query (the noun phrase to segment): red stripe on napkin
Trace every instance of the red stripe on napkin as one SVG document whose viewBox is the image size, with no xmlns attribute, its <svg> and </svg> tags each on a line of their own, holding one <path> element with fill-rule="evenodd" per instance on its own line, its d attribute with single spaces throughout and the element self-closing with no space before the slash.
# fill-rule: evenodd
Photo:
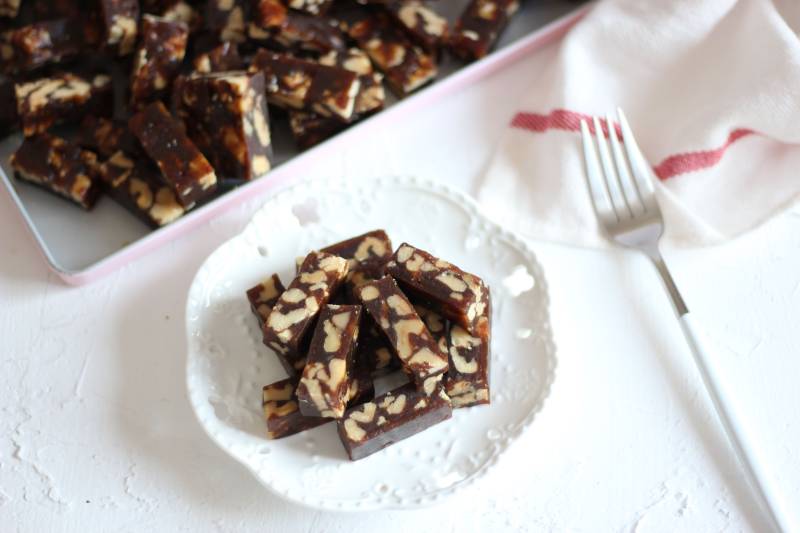
<svg viewBox="0 0 800 533">
<path fill-rule="evenodd" d="M 736 141 L 756 132 L 750 129 L 740 128 L 731 132 L 723 145 L 715 149 L 681 153 L 666 158 L 654 167 L 654 172 L 662 181 L 678 175 L 707 168 L 713 166 L 719 162 L 728 148 Z M 562 109 L 557 109 L 545 115 L 536 113 L 522 112 L 516 114 L 511 121 L 511 127 L 538 133 L 543 133 L 551 129 L 570 131 L 580 131 L 580 120 L 586 120 L 592 134 L 594 133 L 593 116 Z M 608 137 L 608 128 L 605 119 L 600 119 L 601 127 L 605 136 Z M 619 138 L 621 138 L 621 132 L 618 124 L 614 123 L 614 128 Z"/>
</svg>

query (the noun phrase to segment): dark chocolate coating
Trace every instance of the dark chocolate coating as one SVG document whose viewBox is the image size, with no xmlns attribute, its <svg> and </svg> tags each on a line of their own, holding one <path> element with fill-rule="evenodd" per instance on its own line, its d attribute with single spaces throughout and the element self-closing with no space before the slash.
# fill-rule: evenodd
<svg viewBox="0 0 800 533">
<path fill-rule="evenodd" d="M 368 281 L 383 277 L 386 265 L 392 256 L 392 242 L 384 230 L 374 230 L 361 235 L 324 247 L 320 251 L 332 254 L 347 259 L 349 264 L 349 271 L 346 283 L 347 298 L 353 303 L 357 302 L 353 292 L 357 287 Z"/>
<path fill-rule="evenodd" d="M 87 115 L 81 123 L 79 135 L 79 143 L 84 147 L 97 153 L 104 158 L 108 158 L 120 150 L 132 155 L 140 155 L 141 149 L 138 142 L 128 128 L 127 123 L 93 115 Z"/>
<path fill-rule="evenodd" d="M 367 282 L 356 289 L 355 294 L 387 337 L 394 351 L 400 360 L 406 373 L 410 375 L 419 390 L 431 394 L 448 368 L 448 357 L 435 340 L 411 304 L 391 277 L 387 276 L 379 280 Z"/>
<path fill-rule="evenodd" d="M 223 42 L 231 42 L 240 43 L 245 41 L 246 35 L 246 22 L 249 17 L 250 0 L 208 0 L 206 4 L 205 17 L 204 17 L 206 28 L 218 36 L 219 40 Z"/>
<path fill-rule="evenodd" d="M 388 0 L 385 4 L 387 10 L 399 26 L 403 27 L 409 37 L 429 54 L 436 56 L 440 46 L 446 37 L 448 30 L 447 20 L 423 2 L 419 0 Z"/>
<path fill-rule="evenodd" d="M 297 394 L 300 410 L 305 416 L 318 416 L 330 418 L 341 418 L 345 411 L 349 389 L 350 376 L 354 368 L 353 356 L 358 336 L 361 311 L 361 306 L 328 304 L 322 309 L 311 342 L 302 376 L 297 389 Z"/>
<path fill-rule="evenodd" d="M 243 69 L 245 65 L 244 61 L 241 57 L 235 44 L 230 42 L 224 42 L 217 46 L 207 52 L 197 55 L 192 62 L 196 72 L 203 73 L 234 71 Z"/>
<path fill-rule="evenodd" d="M 35 184 L 53 193 L 69 200 L 86 210 L 91 209 L 99 195 L 101 189 L 99 181 L 96 177 L 97 171 L 97 162 L 95 153 L 83 150 L 77 145 L 46 133 L 32 137 L 28 137 L 11 157 L 11 165 L 18 178 Z"/>
<path fill-rule="evenodd" d="M 138 0 L 99 0 L 101 16 L 103 27 L 103 41 L 106 49 L 119 56 L 124 56 L 133 52 L 138 34 L 139 4 Z"/>
<path fill-rule="evenodd" d="M 345 279 L 348 271 L 348 264 L 345 259 L 321 252 L 312 252 L 304 260 L 296 277 L 282 294 L 269 315 L 263 329 L 263 343 L 273 349 L 287 372 L 293 375 L 298 374 L 305 367 L 305 354 L 302 349 L 308 333 L 313 331 L 312 325 L 317 318 L 322 307 L 327 304 Z"/>
<path fill-rule="evenodd" d="M 451 417 L 452 411 L 449 398 L 439 389 L 429 396 L 414 389 L 413 385 L 407 385 L 387 393 L 357 407 L 349 408 L 344 417 L 338 421 L 338 432 L 350 459 L 354 461 L 366 457 L 402 440 L 410 437 Z"/>
<path fill-rule="evenodd" d="M 248 38 L 256 44 L 262 44 L 292 52 L 326 53 L 333 50 L 342 50 L 346 49 L 345 35 L 328 19 L 306 15 L 290 11 L 281 13 L 278 8 L 271 7 L 273 2 L 262 2 L 261 22 L 253 21 L 248 27 Z M 267 5 L 270 9 L 265 12 Z"/>
<path fill-rule="evenodd" d="M 29 71 L 48 64 L 60 62 L 78 55 L 81 51 L 84 42 L 81 25 L 78 21 L 66 18 L 42 21 L 4 32 L 0 37 L 0 70 L 7 73 Z"/>
<path fill-rule="evenodd" d="M 153 102 L 128 120 L 130 129 L 137 138 L 147 154 L 157 165 L 164 179 L 176 192 L 178 201 L 182 206 L 190 207 L 197 201 L 213 193 L 217 184 L 216 176 L 209 162 L 186 135 L 178 122 L 168 112 L 161 102 Z"/>
</svg>

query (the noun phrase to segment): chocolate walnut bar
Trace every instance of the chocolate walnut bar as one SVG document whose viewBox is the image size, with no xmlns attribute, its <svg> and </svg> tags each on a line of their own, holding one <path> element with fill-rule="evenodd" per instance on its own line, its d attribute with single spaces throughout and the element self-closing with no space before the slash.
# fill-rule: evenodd
<svg viewBox="0 0 800 533">
<path fill-rule="evenodd" d="M 264 324 L 272 309 L 285 289 L 277 274 L 273 274 L 257 285 L 247 290 L 246 295 L 252 310 L 258 321 L 260 329 L 263 329 Z"/>
<path fill-rule="evenodd" d="M 316 416 L 330 418 L 341 418 L 345 411 L 349 388 L 349 377 L 353 370 L 353 354 L 358 336 L 361 306 L 343 305 L 329 305 L 322 309 L 310 346 L 305 367 L 297 389 L 297 395 L 301 412 L 307 416 Z"/>
</svg>

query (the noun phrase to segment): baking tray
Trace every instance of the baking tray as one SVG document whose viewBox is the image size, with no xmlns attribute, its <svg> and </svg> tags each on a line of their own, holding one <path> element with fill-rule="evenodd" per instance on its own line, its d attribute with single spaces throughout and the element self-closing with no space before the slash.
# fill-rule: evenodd
<svg viewBox="0 0 800 533">
<path fill-rule="evenodd" d="M 307 175 L 303 172 L 347 143 L 357 143 L 359 138 L 385 127 L 402 116 L 412 114 L 432 105 L 439 99 L 491 74 L 509 63 L 563 36 L 585 13 L 590 7 L 575 1 L 557 0 L 526 0 L 507 28 L 495 51 L 484 59 L 465 66 L 446 55 L 441 63 L 439 77 L 432 85 L 400 101 L 389 99 L 386 109 L 311 149 L 299 153 L 294 147 L 288 131 L 272 132 L 277 165 L 267 175 L 230 191 L 195 209 L 174 223 L 153 231 L 109 198 L 102 198 L 91 212 L 87 213 L 63 200 L 40 189 L 15 179 L 8 162 L 11 154 L 22 140 L 17 134 L 0 142 L 0 179 L 12 199 L 50 269 L 68 284 L 79 285 L 92 281 L 151 251 L 249 198 L 267 193 L 271 190 Z M 468 0 L 451 0 L 438 3 L 440 9 L 452 22 Z"/>
</svg>

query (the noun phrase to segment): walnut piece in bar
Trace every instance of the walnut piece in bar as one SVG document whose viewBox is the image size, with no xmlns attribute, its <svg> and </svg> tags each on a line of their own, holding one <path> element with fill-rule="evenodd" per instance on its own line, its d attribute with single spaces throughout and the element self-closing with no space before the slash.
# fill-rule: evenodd
<svg viewBox="0 0 800 533">
<path fill-rule="evenodd" d="M 431 395 L 448 369 L 448 358 L 446 352 L 442 351 L 409 301 L 391 277 L 385 276 L 379 280 L 366 282 L 355 290 L 355 294 L 365 307 L 368 312 L 389 340 L 391 346 L 400 360 L 404 370 L 412 379 L 419 390 Z"/>
<path fill-rule="evenodd" d="M 344 50 L 346 46 L 345 38 L 341 31 L 328 19 L 292 12 L 280 11 L 282 4 L 276 0 L 261 1 L 259 13 L 262 15 L 259 21 L 251 21 L 248 27 L 248 36 L 251 41 L 291 52 L 308 52 L 317 54 L 324 53 L 334 50 Z M 276 7 L 271 6 L 276 3 Z"/>
<path fill-rule="evenodd" d="M 3 72 L 10 73 L 32 70 L 50 63 L 57 63 L 77 55 L 81 52 L 83 43 L 82 28 L 77 21 L 65 18 L 42 21 L 7 31 L 0 35 L 0 67 Z"/>
<path fill-rule="evenodd" d="M 147 155 L 156 163 L 165 182 L 176 192 L 177 200 L 182 206 L 189 208 L 197 202 L 213 193 L 217 185 L 217 178 L 209 162 L 186 135 L 178 121 L 171 116 L 162 103 L 157 101 L 150 104 L 138 113 L 129 119 L 129 128 L 139 141 Z"/>
<path fill-rule="evenodd" d="M 259 326 L 262 330 L 267 317 L 285 289 L 277 274 L 273 274 L 245 292 L 252 311 L 258 320 Z"/>
<path fill-rule="evenodd" d="M 188 37 L 188 27 L 183 23 L 170 21 L 146 13 L 142 18 L 139 44 L 134 55 L 132 72 L 130 77 L 131 107 L 136 110 L 140 109 L 148 102 L 161 98 L 169 92 L 169 88 L 177 74 L 185 55 Z"/>
<path fill-rule="evenodd" d="M 388 14 L 380 12 L 365 14 L 350 24 L 348 33 L 370 57 L 375 65 L 383 72 L 390 87 L 399 96 L 405 96 L 433 80 L 438 72 L 434 57 L 412 43 L 401 30 L 391 20 Z"/>
<path fill-rule="evenodd" d="M 353 118 L 356 98 L 360 89 L 360 81 L 355 73 L 342 68 L 324 66 L 312 61 L 300 59 L 284 54 L 278 54 L 261 48 L 257 53 L 250 67 L 250 72 L 263 72 L 265 77 L 266 92 L 269 102 L 280 107 L 313 111 L 325 116 L 335 117 L 345 122 L 349 121 Z"/>
<path fill-rule="evenodd" d="M 178 203 L 174 193 L 161 179 L 157 168 L 149 161 L 142 159 L 135 161 L 123 151 L 118 151 L 99 166 L 99 176 L 106 186 L 105 190 L 111 198 L 152 228 L 158 228 L 179 219 L 185 212 L 185 208 Z"/>
<path fill-rule="evenodd" d="M 297 378 L 288 378 L 264 387 L 262 393 L 262 405 L 268 429 L 267 436 L 271 439 L 283 438 L 321 425 L 333 421 L 329 418 L 311 417 L 305 416 L 300 412 L 297 401 L 296 390 L 298 382 Z M 361 376 L 351 379 L 348 395 L 348 406 L 355 406 L 370 400 L 374 397 L 374 386 L 372 381 L 368 378 Z"/>
<path fill-rule="evenodd" d="M 361 310 L 361 306 L 328 304 L 322 309 L 311 342 L 302 376 L 297 389 L 297 395 L 301 412 L 307 416 L 316 416 L 328 418 L 341 418 L 345 411 L 349 387 L 349 377 L 353 369 L 353 355 L 358 335 Z"/>
<path fill-rule="evenodd" d="M 221 72 L 241 70 L 246 66 L 239 54 L 235 43 L 228 42 L 224 42 L 209 51 L 197 55 L 193 61 L 193 65 L 196 72 L 201 73 Z"/>
<path fill-rule="evenodd" d="M 338 421 L 338 430 L 340 438 L 351 460 L 359 460 L 448 419 L 453 415 L 449 399 L 440 388 L 430 395 L 415 390 L 412 384 L 400 388 L 382 395 L 369 402 L 348 409 L 344 417 Z"/>
<path fill-rule="evenodd" d="M 466 60 L 472 60 L 484 57 L 491 51 L 509 20 L 519 8 L 519 0 L 471 0 L 467 7 L 458 20 L 449 38 L 449 48 L 456 55 Z"/>
<path fill-rule="evenodd" d="M 461 326 L 473 335 L 485 336 L 489 333 L 490 323 L 487 313 L 490 303 L 489 289 L 479 277 L 468 273 L 453 265 L 407 243 L 402 243 L 387 266 L 387 272 L 403 286 L 405 290 L 425 301 L 429 302 L 434 310 Z"/>
<path fill-rule="evenodd" d="M 295 375 L 302 371 L 305 364 L 304 345 L 314 321 L 318 316 L 321 308 L 326 305 L 347 276 L 349 263 L 343 258 L 321 252 L 312 252 L 305 258 L 297 276 L 282 294 L 269 315 L 263 329 L 263 343 L 273 349 L 284 367 L 289 374 Z"/>
<path fill-rule="evenodd" d="M 268 172 L 272 166 L 272 148 L 265 97 L 263 73 L 250 74 L 241 71 L 203 74 L 191 76 L 181 83 L 180 115 L 184 116 L 188 134 L 210 161 L 219 177 L 250 181 Z"/>
<path fill-rule="evenodd" d="M 72 73 L 64 73 L 15 85 L 15 92 L 17 112 L 21 122 L 24 135 L 29 136 L 47 131 L 54 124 L 77 121 L 87 114 L 100 115 L 110 115 L 113 107 L 113 91 L 110 77 L 104 74 L 95 75 L 92 79 L 85 79 Z"/>
<path fill-rule="evenodd" d="M 100 0 L 100 4 L 104 33 L 103 40 L 106 48 L 116 55 L 123 56 L 133 53 L 138 33 L 139 5 L 138 0 Z"/>
<path fill-rule="evenodd" d="M 490 371 L 490 336 L 483 337 L 471 335 L 459 325 L 453 325 L 449 332 L 449 345 L 450 367 L 444 381 L 445 390 L 450 398 L 454 408 L 490 403 L 489 375 Z"/>
<path fill-rule="evenodd" d="M 101 191 L 100 183 L 96 176 L 96 154 L 82 149 L 77 145 L 55 136 L 46 133 L 26 138 L 10 159 L 11 165 L 19 179 L 38 185 L 46 190 L 71 201 L 86 210 L 91 210 Z"/>
</svg>

